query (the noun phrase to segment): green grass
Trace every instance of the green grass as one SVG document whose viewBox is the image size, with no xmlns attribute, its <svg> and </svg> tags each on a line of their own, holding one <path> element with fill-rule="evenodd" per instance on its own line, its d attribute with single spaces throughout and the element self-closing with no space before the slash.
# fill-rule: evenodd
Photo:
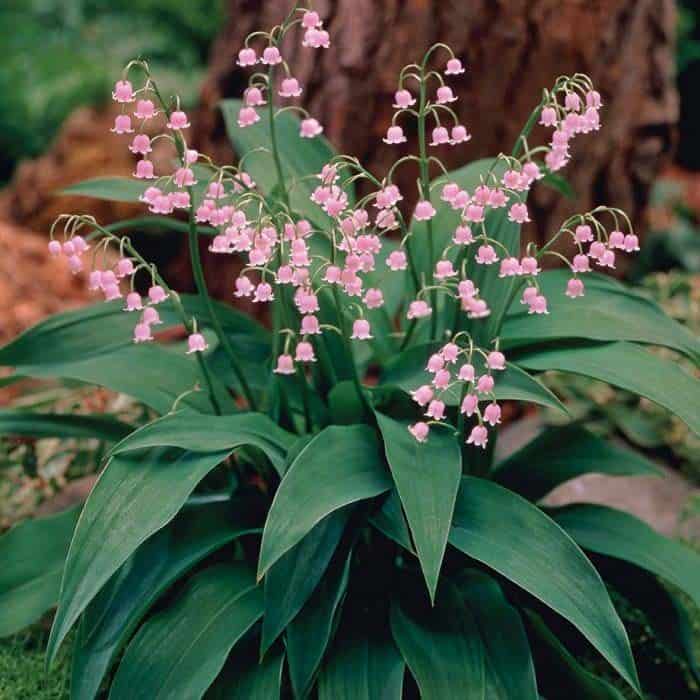
<svg viewBox="0 0 700 700">
<path fill-rule="evenodd" d="M 0 700 L 67 700 L 69 696 L 70 656 L 70 642 L 63 645 L 56 662 L 48 674 L 45 669 L 45 648 L 49 633 L 45 627 L 37 625 L 24 632 L 7 639 L 0 640 Z"/>
</svg>

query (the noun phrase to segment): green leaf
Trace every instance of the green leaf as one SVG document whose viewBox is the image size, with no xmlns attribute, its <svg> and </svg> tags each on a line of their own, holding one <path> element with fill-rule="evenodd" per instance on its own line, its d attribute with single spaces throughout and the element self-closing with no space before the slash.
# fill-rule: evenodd
<svg viewBox="0 0 700 700">
<path fill-rule="evenodd" d="M 205 695 L 205 700 L 274 700 L 280 698 L 282 680 L 283 666 L 285 655 L 283 651 L 279 649 L 267 654 L 260 662 L 257 657 L 257 649 L 249 643 L 247 653 L 237 647 L 235 652 L 214 684 Z"/>
<path fill-rule="evenodd" d="M 469 556 L 489 566 L 527 591 L 564 617 L 579 630 L 635 690 L 639 691 L 639 683 L 626 632 L 611 602 L 606 588 L 595 569 L 574 542 L 555 522 L 536 507 L 519 496 L 489 481 L 472 477 L 464 477 L 458 497 L 450 543 Z"/>
<path fill-rule="evenodd" d="M 409 432 L 407 423 L 396 421 L 378 412 L 376 416 L 383 440 L 386 457 L 404 509 L 431 599 L 434 600 L 462 473 L 461 452 L 457 441 L 451 431 L 435 429 L 425 444 L 418 443 Z"/>
<path fill-rule="evenodd" d="M 144 624 L 127 648 L 114 679 L 110 695 L 115 700 L 152 700 L 158 697 L 169 697 L 181 699 L 200 698 L 221 670 L 231 649 L 263 614 L 263 601 L 262 590 L 254 585 L 254 574 L 243 565 L 231 565 L 221 564 L 205 570 L 194 578 L 183 595 L 173 604 Z"/>
<path fill-rule="evenodd" d="M 504 349 L 573 338 L 603 341 L 632 341 L 672 348 L 696 360 L 700 360 L 700 342 L 694 334 L 666 314 L 657 304 L 638 293 L 605 276 L 594 273 L 583 277 L 586 288 L 585 297 L 572 299 L 564 294 L 570 274 L 562 269 L 543 272 L 537 280 L 548 299 L 549 315 L 529 315 L 517 298 L 512 306 L 501 331 L 501 344 Z"/>
<path fill-rule="evenodd" d="M 542 185 L 545 185 L 569 199 L 576 199 L 576 193 L 567 179 L 559 174 L 547 172 L 540 181 Z"/>
<path fill-rule="evenodd" d="M 323 658 L 337 622 L 340 607 L 347 588 L 352 557 L 349 551 L 345 557 L 338 557 L 332 562 L 317 589 L 298 615 L 288 625 L 286 633 L 286 645 L 290 679 L 296 697 L 304 697 L 310 689 L 312 680 Z"/>
<path fill-rule="evenodd" d="M 62 582 L 60 603 L 48 643 L 47 658 L 52 660 L 59 645 L 79 615 L 111 576 L 148 537 L 162 528 L 176 515 L 201 479 L 231 454 L 234 448 L 205 453 L 158 449 L 120 453 L 112 457 L 95 484 L 81 515 L 70 548 Z M 241 419 L 241 435 L 234 434 L 235 424 L 231 424 L 231 444 L 244 445 L 248 437 L 245 430 L 249 422 L 244 415 L 234 417 Z M 266 455 L 272 460 L 277 459 L 276 452 Z M 258 448 L 263 444 L 253 443 Z"/>
<path fill-rule="evenodd" d="M 321 431 L 299 454 L 286 473 L 274 497 L 264 529 L 257 575 L 261 578 L 272 564 L 296 544 L 319 522 L 328 514 L 354 502 L 375 497 L 391 488 L 391 480 L 381 457 L 378 441 L 374 432 L 368 426 L 332 426 Z"/>
<path fill-rule="evenodd" d="M 58 195 L 75 196 L 83 196 L 106 200 L 122 202 L 139 202 L 147 187 L 152 184 L 148 181 L 119 176 L 111 177 L 98 177 L 84 180 L 71 185 L 59 191 Z"/>
<path fill-rule="evenodd" d="M 123 302 L 115 301 L 54 315 L 24 332 L 0 350 L 0 365 L 15 367 L 15 372 L 24 376 L 69 378 L 103 386 L 132 396 L 162 413 L 169 411 L 176 398 L 202 381 L 197 361 L 183 353 L 158 343 L 134 344 L 132 339 L 134 316 L 122 310 Z M 218 304 L 217 311 L 234 346 L 242 348 L 240 354 L 266 361 L 269 350 L 268 336 L 256 323 L 228 307 Z M 183 397 L 182 404 L 201 411 L 212 411 L 206 392 L 195 392 Z M 207 324 L 207 312 L 197 298 L 183 295 L 182 299 L 188 312 L 198 318 L 201 326 Z M 169 301 L 158 306 L 164 329 L 182 322 Z M 221 382 L 213 376 L 216 394 L 221 406 L 231 412 L 235 410 L 235 405 Z"/>
<path fill-rule="evenodd" d="M 268 457 L 280 474 L 284 473 L 287 451 L 295 441 L 295 437 L 277 426 L 266 415 L 255 413 L 240 414 L 227 416 L 210 416 L 184 411 L 179 411 L 154 421 L 134 432 L 113 448 L 112 455 L 152 447 L 176 447 L 190 452 L 207 453 L 235 449 L 242 446 L 255 447 L 262 450 Z"/>
<path fill-rule="evenodd" d="M 347 508 L 332 513 L 315 525 L 309 533 L 270 567 L 265 578 L 265 616 L 263 622 L 261 646 L 261 653 L 265 653 L 293 618 L 297 615 L 314 591 L 327 568 L 343 534 L 349 513 Z"/>
<path fill-rule="evenodd" d="M 0 538 L 0 611 L 0 637 L 12 635 L 35 621 L 56 604 L 58 600 L 62 570 L 75 524 L 80 511 L 79 507 L 50 517 L 27 520 L 15 526 Z"/>
<path fill-rule="evenodd" d="M 533 662 L 523 623 L 516 609 L 509 604 L 500 587 L 492 578 L 475 569 L 468 569 L 461 573 L 456 583 L 464 604 L 471 612 L 479 629 L 486 659 L 486 699 L 491 700 L 538 700 L 537 686 Z"/>
<path fill-rule="evenodd" d="M 451 700 L 455 698 L 468 698 L 476 700 L 486 700 L 485 669 L 484 649 L 474 617 L 464 604 L 452 584 L 442 585 L 439 592 L 436 606 L 400 604 L 393 600 L 391 610 L 391 627 L 394 639 L 420 689 L 421 697 L 433 700 Z"/>
<path fill-rule="evenodd" d="M 676 363 L 663 359 L 632 343 L 618 342 L 605 344 L 558 348 L 548 348 L 519 355 L 517 361 L 521 366 L 535 371 L 556 370 L 592 377 L 650 399 L 679 416 L 696 433 L 700 434 L 700 381 L 688 374 Z"/>
<path fill-rule="evenodd" d="M 559 485 L 569 480 L 587 473 L 600 473 L 613 476 L 660 475 L 660 470 L 640 454 L 598 437 L 577 424 L 568 426 L 548 428 L 537 437 L 497 466 L 493 474 L 494 480 L 531 501 L 538 501 Z"/>
<path fill-rule="evenodd" d="M 552 698 L 564 697 L 570 700 L 623 700 L 622 694 L 606 681 L 589 672 L 572 656 L 535 613 L 527 610 L 528 631 L 535 642 L 532 646 L 538 668 L 542 671 L 537 675 L 541 692 Z"/>
<path fill-rule="evenodd" d="M 7 409 L 0 409 L 0 434 L 26 437 L 43 438 L 53 437 L 83 439 L 94 438 L 110 442 L 116 442 L 123 438 L 132 431 L 133 427 L 107 415 L 97 414 L 92 415 L 39 413 L 25 410 Z"/>
<path fill-rule="evenodd" d="M 495 383 L 494 393 L 498 400 L 518 400 L 542 405 L 567 414 L 567 410 L 555 395 L 538 381 L 513 363 L 507 363 L 507 370 L 494 373 Z M 395 360 L 386 367 L 381 379 L 380 386 L 396 386 L 408 393 L 423 384 L 430 383 L 432 376 L 424 369 L 431 354 L 439 349 L 440 345 L 433 342 L 414 346 L 401 353 Z M 441 397 L 446 404 L 454 406 L 460 402 L 460 388 L 455 386 L 443 393 Z M 472 361 L 478 374 L 484 372 L 484 362 L 482 356 L 473 356 Z"/>
<path fill-rule="evenodd" d="M 66 196 L 82 196 L 104 200 L 112 201 L 137 203 L 147 188 L 152 185 L 151 181 L 119 176 L 109 176 L 92 178 L 77 182 L 61 190 L 57 194 Z M 206 166 L 199 164 L 193 166 L 198 182 L 193 188 L 194 202 L 197 203 L 202 197 L 213 171 Z"/>
<path fill-rule="evenodd" d="M 393 540 L 409 551 L 415 554 L 408 526 L 402 510 L 401 502 L 396 489 L 393 489 L 386 498 L 380 509 L 375 512 L 369 519 L 370 523 L 387 537 Z"/>
<path fill-rule="evenodd" d="M 283 174 L 288 188 L 294 182 L 289 194 L 292 210 L 320 225 L 324 225 L 330 220 L 320 207 L 311 202 L 310 195 L 320 182 L 315 178 L 301 179 L 310 176 L 316 176 L 335 154 L 329 142 L 322 136 L 311 139 L 300 138 L 300 120 L 291 112 L 283 112 L 275 117 L 278 151 Z M 244 103 L 237 98 L 221 101 L 221 108 L 229 137 L 239 158 L 245 158 L 243 166 L 252 176 L 260 190 L 267 195 L 273 195 L 278 182 L 277 172 L 271 150 L 268 110 L 260 111 L 260 122 L 250 127 L 240 128 L 237 123 L 238 112 Z"/>
<path fill-rule="evenodd" d="M 401 700 L 405 665 L 394 643 L 386 634 L 374 633 L 370 635 L 357 633 L 344 626 L 339 632 L 331 653 L 324 664 L 318 679 L 318 700 Z"/>
<path fill-rule="evenodd" d="M 91 700 L 95 698 L 106 672 L 140 620 L 160 595 L 197 562 L 226 543 L 243 534 L 254 531 L 234 519 L 229 502 L 184 508 L 171 523 L 148 539 L 114 575 L 87 607 L 81 619 L 74 647 L 71 683 L 71 700 Z"/>
<path fill-rule="evenodd" d="M 678 587 L 700 605 L 700 555 L 688 547 L 660 535 L 642 521 L 627 513 L 605 506 L 586 504 L 578 504 L 558 509 L 552 509 L 550 513 L 556 522 L 583 548 L 601 554 L 622 559 L 645 569 Z"/>
</svg>

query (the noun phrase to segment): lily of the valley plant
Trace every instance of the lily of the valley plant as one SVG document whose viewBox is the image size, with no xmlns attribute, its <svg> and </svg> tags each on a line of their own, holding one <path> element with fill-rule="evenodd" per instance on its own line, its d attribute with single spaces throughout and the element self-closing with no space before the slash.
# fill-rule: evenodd
<svg viewBox="0 0 700 700">
<path fill-rule="evenodd" d="M 54 377 L 98 384 L 131 396 L 147 408 L 121 441 L 94 425 L 95 437 L 112 443 L 108 460 L 82 511 L 46 521 L 46 531 L 65 530 L 66 558 L 48 652 L 50 661 L 71 630 L 75 630 L 71 697 L 86 700 L 108 684 L 110 699 L 194 698 L 445 699 L 620 698 L 619 691 L 581 666 L 581 654 L 594 655 L 633 689 L 654 681 L 654 664 L 635 659 L 609 591 L 633 603 L 692 675 L 695 669 L 682 606 L 657 576 L 700 601 L 699 557 L 621 511 L 585 504 L 549 509 L 540 502 L 556 486 L 587 471 L 629 476 L 657 471 L 640 455 L 588 432 L 535 377 L 546 370 L 572 372 L 609 382 L 660 404 L 700 430 L 700 383 L 646 345 L 662 345 L 697 361 L 698 340 L 644 297 L 600 273 L 639 246 L 625 213 L 606 205 L 567 218 L 542 247 L 521 245 L 521 227 L 529 222 L 528 193 L 537 181 L 561 188 L 572 150 L 599 130 L 602 99 L 586 75 L 559 78 L 541 97 L 512 150 L 448 173 L 436 155 L 443 146 L 469 152 L 471 138 L 452 89 L 467 67 L 442 43 L 398 74 L 393 117 L 383 140 L 401 154 L 387 173 L 371 173 L 353 156 L 334 154 L 319 122 L 296 104 L 304 89 L 285 60 L 286 42 L 301 38 L 309 51 L 322 51 L 331 44 L 317 12 L 297 5 L 279 26 L 250 36 L 234 60 L 251 75 L 242 99 L 221 104 L 239 164 L 219 166 L 188 143 L 190 123 L 177 98 L 163 95 L 145 60 L 131 62 L 113 90 L 121 111 L 114 124 L 115 139 L 138 156 L 132 180 L 116 178 L 81 182 L 72 191 L 101 198 L 141 200 L 150 213 L 138 220 L 105 226 L 83 214 L 60 217 L 51 231 L 50 251 L 89 276 L 89 286 L 107 302 L 45 320 L 0 351 L 0 362 L 23 376 Z M 156 226 L 188 236 L 196 295 L 178 293 L 120 231 Z M 504 401 L 534 403 L 561 414 L 561 420 L 511 455 L 494 448 Z M 231 298 L 269 309 L 271 330 L 209 296 L 199 255 L 204 242 L 212 253 L 236 257 L 240 272 L 230 283 Z M 178 161 L 163 173 L 150 157 L 157 140 L 171 141 Z M 396 175 L 409 171 L 417 178 L 414 193 L 398 188 Z M 407 131 L 418 136 L 418 153 L 404 154 Z M 0 542 L 10 548 L 23 538 L 19 527 Z M 418 201 L 408 217 L 403 199 Z"/>
</svg>

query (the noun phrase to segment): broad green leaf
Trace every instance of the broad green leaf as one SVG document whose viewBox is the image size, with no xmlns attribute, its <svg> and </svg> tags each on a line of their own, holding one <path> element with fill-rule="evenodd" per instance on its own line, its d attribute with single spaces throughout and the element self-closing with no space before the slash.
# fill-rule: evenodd
<svg viewBox="0 0 700 700">
<path fill-rule="evenodd" d="M 262 660 L 258 659 L 257 648 L 251 644 L 247 644 L 247 650 L 239 649 L 238 645 L 235 652 L 228 660 L 224 669 L 205 696 L 205 700 L 278 700 L 280 696 L 285 654 L 281 649 L 276 649 L 267 654 Z"/>
<path fill-rule="evenodd" d="M 538 700 L 537 686 L 534 667 L 529 645 L 521 617 L 515 608 L 509 604 L 496 580 L 475 569 L 468 569 L 459 575 L 456 584 L 465 605 L 473 615 L 480 633 L 486 660 L 486 699 L 491 700 Z"/>
<path fill-rule="evenodd" d="M 0 409 L 0 434 L 27 437 L 44 438 L 53 437 L 83 439 L 94 438 L 110 442 L 116 442 L 125 437 L 132 431 L 133 427 L 109 416 L 98 414 L 91 415 L 44 413 L 12 409 Z"/>
<path fill-rule="evenodd" d="M 87 607 L 81 619 L 73 649 L 73 660 L 71 682 L 71 696 L 73 700 L 91 700 L 95 698 L 105 674 L 138 623 L 158 597 L 198 561 L 236 537 L 251 531 L 245 524 L 236 522 L 230 502 L 210 505 L 185 507 L 170 524 L 149 538 L 115 574 Z"/>
<path fill-rule="evenodd" d="M 639 691 L 639 683 L 626 632 L 610 600 L 607 590 L 596 570 L 570 537 L 550 518 L 539 509 L 516 494 L 488 481 L 472 477 L 464 477 L 457 501 L 450 543 L 462 552 L 494 569 L 539 599 L 574 625 L 635 690 Z"/>
<path fill-rule="evenodd" d="M 623 700 L 622 694 L 606 681 L 588 671 L 572 656 L 538 616 L 531 611 L 527 611 L 528 630 L 533 640 L 532 646 L 538 668 L 538 682 L 541 692 L 552 698 L 564 697 L 570 700 Z"/>
<path fill-rule="evenodd" d="M 408 424 L 396 421 L 380 413 L 375 413 L 382 436 L 385 453 L 411 532 L 431 600 L 434 600 L 462 473 L 461 451 L 457 441 L 450 431 L 437 429 L 432 431 L 426 444 L 418 443 L 408 430 Z"/>
<path fill-rule="evenodd" d="M 200 699 L 222 668 L 231 649 L 263 614 L 263 591 L 255 585 L 253 572 L 241 564 L 233 565 L 222 564 L 206 569 L 195 577 L 183 595 L 169 607 L 146 622 L 137 633 L 127 648 L 113 682 L 110 697 L 116 700 L 151 700 L 157 698 Z"/>
<path fill-rule="evenodd" d="M 318 681 L 318 700 L 401 700 L 405 665 L 393 641 L 386 634 L 355 634 L 346 627 L 341 627 L 332 649 L 321 670 Z"/>
<path fill-rule="evenodd" d="M 290 679 L 296 697 L 304 697 L 309 689 L 313 678 L 323 658 L 337 622 L 338 612 L 347 588 L 352 557 L 350 552 L 344 557 L 338 557 L 332 562 L 317 589 L 301 611 L 288 625 L 286 633 L 286 645 Z"/>
<path fill-rule="evenodd" d="M 206 453 L 190 453 L 175 449 L 165 450 L 160 448 L 119 454 L 112 457 L 95 484 L 82 512 L 70 548 L 62 582 L 60 604 L 52 629 L 47 651 L 49 661 L 53 658 L 58 647 L 77 618 L 111 576 L 149 536 L 161 529 L 176 515 L 199 482 L 231 453 L 232 449 Z"/>
<path fill-rule="evenodd" d="M 437 700 L 450 700 L 454 698 L 468 698 L 476 700 L 487 700 L 484 650 L 476 622 L 472 614 L 466 607 L 452 584 L 442 585 L 438 594 L 436 606 L 419 605 L 407 606 L 393 600 L 391 610 L 391 627 L 394 639 L 421 692 L 421 697 Z"/>
<path fill-rule="evenodd" d="M 661 475 L 660 470 L 640 454 L 598 437 L 577 424 L 549 428 L 497 466 L 493 474 L 494 480 L 531 501 L 538 501 L 559 485 L 580 475 L 592 472 L 614 476 Z"/>
<path fill-rule="evenodd" d="M 412 543 L 408 526 L 402 510 L 401 502 L 396 489 L 393 489 L 387 497 L 381 507 L 369 518 L 369 522 L 387 537 L 393 540 L 409 551 L 414 553 L 413 543 Z"/>
<path fill-rule="evenodd" d="M 508 363 L 506 371 L 494 372 L 495 384 L 494 392 L 497 400 L 518 400 L 539 404 L 567 414 L 566 409 L 556 396 L 539 382 L 513 363 Z M 430 383 L 432 376 L 425 369 L 428 359 L 440 346 L 433 342 L 412 347 L 403 352 L 391 363 L 386 368 L 381 378 L 381 386 L 396 386 L 407 392 L 415 389 L 422 384 Z M 460 386 L 455 386 L 444 392 L 441 397 L 448 405 L 458 405 L 460 397 Z M 483 358 L 475 355 L 471 360 L 479 374 L 483 371 Z"/>
<path fill-rule="evenodd" d="M 562 270 L 545 271 L 537 278 L 542 290 L 548 300 L 549 315 L 530 315 L 517 299 L 512 305 L 501 332 L 501 344 L 504 349 L 572 338 L 605 341 L 634 341 L 647 344 L 660 345 L 675 349 L 693 359 L 700 359 L 700 342 L 696 336 L 669 316 L 656 304 L 635 291 L 599 274 L 586 275 L 582 278 L 586 286 L 584 298 L 571 299 L 564 294 L 570 274 Z"/>
<path fill-rule="evenodd" d="M 34 622 L 57 603 L 63 567 L 71 538 L 80 510 L 75 508 L 50 517 L 26 520 L 12 528 L 0 538 L 0 611 L 0 637 L 10 636 Z"/>
<path fill-rule="evenodd" d="M 59 195 L 80 196 L 120 202 L 139 202 L 141 197 L 151 182 L 122 176 L 115 176 L 111 177 L 98 177 L 85 180 L 72 184 L 58 192 Z"/>
<path fill-rule="evenodd" d="M 274 497 L 264 529 L 257 574 L 261 578 L 272 564 L 297 543 L 319 522 L 327 515 L 351 503 L 380 495 L 391 487 L 391 479 L 382 460 L 379 443 L 374 432 L 368 426 L 332 426 L 323 430 L 301 451 L 286 473 Z"/>
<path fill-rule="evenodd" d="M 660 535 L 645 523 L 630 514 L 604 506 L 588 504 L 577 504 L 558 509 L 552 509 L 550 513 L 557 523 L 583 548 L 601 554 L 622 559 L 645 569 L 678 587 L 700 605 L 700 555 L 688 547 Z"/>
<path fill-rule="evenodd" d="M 315 177 L 334 155 L 334 149 L 322 135 L 312 139 L 301 138 L 299 134 L 300 124 L 298 117 L 289 112 L 284 112 L 275 117 L 278 151 L 283 174 L 287 187 L 291 189 L 289 196 L 292 209 L 310 220 L 322 225 L 330 221 L 322 209 L 310 200 L 310 195 L 320 182 Z M 227 99 L 220 104 L 229 137 L 239 158 L 245 158 L 243 166 L 252 176 L 260 190 L 267 195 L 272 195 L 279 182 L 271 149 L 268 111 L 260 111 L 260 122 L 250 127 L 240 128 L 237 123 L 238 113 L 243 104 L 239 99 Z"/>
<path fill-rule="evenodd" d="M 235 449 L 242 446 L 255 447 L 264 451 L 280 474 L 284 472 L 286 452 L 295 440 L 294 436 L 281 429 L 263 414 L 251 413 L 226 416 L 210 416 L 183 411 L 167 415 L 146 425 L 130 435 L 113 448 L 112 454 L 118 454 L 146 448 L 159 447 L 176 447 L 191 452 L 204 453 Z"/>
<path fill-rule="evenodd" d="M 86 179 L 73 184 L 57 192 L 58 195 L 81 196 L 111 201 L 128 202 L 137 203 L 147 188 L 152 185 L 151 181 L 119 176 L 109 176 Z M 213 171 L 206 166 L 199 164 L 193 166 L 198 182 L 193 188 L 194 202 L 197 203 L 203 194 Z"/>
<path fill-rule="evenodd" d="M 0 350 L 0 365 L 15 367 L 15 372 L 24 376 L 69 378 L 96 384 L 128 394 L 163 413 L 169 410 L 178 396 L 202 381 L 197 361 L 190 356 L 158 343 L 134 344 L 132 338 L 135 316 L 122 310 L 123 302 L 115 301 L 54 315 L 24 332 Z M 268 336 L 254 321 L 223 305 L 217 304 L 217 312 L 233 344 L 247 358 L 266 362 L 269 351 Z M 183 397 L 182 404 L 199 410 L 212 411 L 206 392 L 195 392 Z M 187 312 L 196 316 L 202 325 L 206 325 L 206 310 L 196 297 L 182 296 Z M 167 301 L 158 307 L 164 328 L 180 324 L 180 318 Z M 231 412 L 236 407 L 221 382 L 214 377 L 214 385 L 219 403 Z"/>
<path fill-rule="evenodd" d="M 524 368 L 537 371 L 556 370 L 578 374 L 604 381 L 654 401 L 679 416 L 696 433 L 700 434 L 700 381 L 687 373 L 676 363 L 661 358 L 633 343 L 618 342 L 612 343 L 536 350 L 519 355 L 517 361 Z"/>
<path fill-rule="evenodd" d="M 293 618 L 297 615 L 314 591 L 327 568 L 340 541 L 348 519 L 349 509 L 346 508 L 332 513 L 319 522 L 302 540 L 288 551 L 270 567 L 265 577 L 265 614 L 262 631 L 261 652 L 265 653 Z"/>
</svg>

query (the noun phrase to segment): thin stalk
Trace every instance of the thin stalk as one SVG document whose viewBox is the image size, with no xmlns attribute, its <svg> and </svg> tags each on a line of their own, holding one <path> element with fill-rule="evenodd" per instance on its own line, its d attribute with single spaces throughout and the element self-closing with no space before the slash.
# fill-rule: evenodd
<svg viewBox="0 0 700 700">
<path fill-rule="evenodd" d="M 423 68 L 420 84 L 418 118 L 418 136 L 419 146 L 420 168 L 421 198 L 430 201 L 429 163 L 426 146 L 426 103 L 427 99 L 425 71 Z M 428 270 L 431 275 L 435 262 L 432 220 L 426 221 L 428 234 Z M 437 294 L 434 289 L 430 294 L 430 301 L 433 312 L 431 316 L 430 340 L 434 339 L 437 334 Z"/>
<path fill-rule="evenodd" d="M 289 196 L 286 187 L 278 146 L 275 122 L 275 115 L 273 99 L 274 79 L 274 66 L 270 65 L 268 71 L 268 107 L 269 125 L 271 148 L 277 174 L 278 187 L 285 204 L 289 209 Z"/>
<path fill-rule="evenodd" d="M 202 266 L 198 240 L 198 230 L 194 215 L 194 207 L 191 207 L 189 221 L 189 248 L 193 273 L 198 295 L 205 305 L 211 322 L 219 340 L 230 362 L 235 375 L 240 385 L 241 391 L 252 411 L 257 411 L 257 403 L 243 372 L 235 352 L 216 313 L 213 302 L 208 292 Z M 188 190 L 192 202 L 193 196 L 191 186 Z"/>
<path fill-rule="evenodd" d="M 208 292 L 201 262 L 198 241 L 199 230 L 195 218 L 193 189 L 189 186 L 188 191 L 190 198 L 188 237 L 193 274 L 199 296 L 206 306 L 213 326 L 219 341 L 228 357 L 241 388 L 243 394 L 251 410 L 257 410 L 257 403 L 240 366 L 236 355 L 225 333 Z M 182 136 L 177 132 L 175 142 L 181 162 L 185 165 L 185 145 Z M 154 82 L 152 84 L 153 91 L 169 119 L 171 111 Z"/>
</svg>

